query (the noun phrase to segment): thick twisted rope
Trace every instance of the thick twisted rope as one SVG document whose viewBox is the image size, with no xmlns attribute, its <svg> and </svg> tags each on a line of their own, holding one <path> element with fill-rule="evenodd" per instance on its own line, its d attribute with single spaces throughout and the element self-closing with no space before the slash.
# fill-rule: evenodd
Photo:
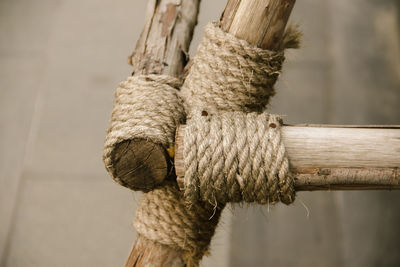
<svg viewBox="0 0 400 267">
<path fill-rule="evenodd" d="M 205 35 L 199 46 L 189 73 L 182 88 L 182 96 L 185 101 L 185 107 L 188 112 L 192 112 L 196 110 L 205 110 L 209 113 L 213 113 L 225 111 L 259 112 L 264 110 L 271 96 L 275 95 L 274 85 L 281 71 L 284 58 L 284 49 L 298 46 L 299 33 L 291 27 L 288 28 L 281 43 L 281 49 L 277 51 L 266 50 L 256 47 L 225 32 L 218 27 L 217 23 L 209 23 L 205 29 Z"/>
<path fill-rule="evenodd" d="M 178 94 L 181 81 L 173 77 L 165 75 L 143 75 L 130 77 L 119 85 L 115 92 L 115 100 L 111 118 L 111 122 L 107 134 L 104 146 L 103 159 L 107 170 L 115 181 L 123 185 L 123 181 L 117 176 L 113 163 L 114 152 L 117 144 L 126 140 L 139 139 L 143 139 L 151 141 L 156 144 L 160 144 L 167 148 L 173 145 L 174 141 L 175 131 L 178 124 L 183 122 L 185 116 L 182 101 Z"/>
<path fill-rule="evenodd" d="M 285 153 L 285 148 L 282 142 L 280 129 L 281 121 L 280 116 L 263 113 L 224 112 L 215 115 L 203 116 L 195 114 L 188 120 L 185 130 L 184 140 L 185 178 L 185 197 L 194 204 L 200 200 L 212 203 L 244 202 L 256 202 L 260 204 L 282 202 L 288 204 L 293 202 L 295 195 L 293 180 L 289 171 L 289 162 Z"/>
<path fill-rule="evenodd" d="M 172 247 L 183 252 L 183 257 L 187 266 L 197 266 L 201 258 L 208 250 L 210 242 L 218 222 L 221 212 L 210 205 L 206 203 L 198 203 L 189 207 L 187 206 L 182 193 L 178 188 L 176 183 L 171 182 L 164 186 L 143 195 L 136 211 L 136 217 L 134 221 L 134 226 L 138 233 L 153 241 Z"/>
<path fill-rule="evenodd" d="M 205 36 L 200 44 L 189 73 L 182 88 L 182 94 L 188 116 L 184 147 L 185 183 L 185 195 L 191 204 L 199 200 L 208 201 L 216 206 L 220 203 L 245 201 L 249 202 L 270 203 L 281 201 L 288 204 L 294 201 L 295 193 L 288 162 L 280 136 L 280 128 L 281 120 L 279 116 L 263 113 L 270 98 L 275 92 L 273 87 L 281 71 L 284 58 L 284 48 L 297 47 L 300 34 L 292 28 L 288 28 L 280 45 L 280 51 L 272 51 L 260 49 L 221 30 L 216 23 L 210 23 L 205 30 Z M 275 125 L 274 129 L 268 125 Z"/>
</svg>

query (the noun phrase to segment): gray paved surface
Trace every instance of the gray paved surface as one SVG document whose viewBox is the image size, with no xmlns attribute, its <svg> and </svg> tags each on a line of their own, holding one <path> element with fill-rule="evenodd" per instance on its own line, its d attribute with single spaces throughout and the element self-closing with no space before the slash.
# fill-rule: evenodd
<svg viewBox="0 0 400 267">
<path fill-rule="evenodd" d="M 105 171 L 101 159 L 102 144 L 110 115 L 114 87 L 132 71 L 126 62 L 143 25 L 145 1 L 0 0 L 0 266 L 122 266 L 136 236 L 131 223 L 138 196 L 112 182 Z M 278 94 L 272 104 L 272 110 L 288 115 L 286 122 L 375 124 L 400 123 L 400 82 L 399 7 L 395 7 L 396 0 L 318 1 L 298 1 L 293 14 L 294 20 L 301 24 L 305 35 L 302 50 L 289 52 L 284 74 L 280 80 Z M 289 208 L 279 205 L 275 207 L 234 207 L 234 217 L 228 209 L 213 242 L 212 255 L 204 261 L 203 266 L 399 266 L 400 222 L 400 194 L 396 192 L 357 192 L 347 193 L 321 192 L 299 194 L 299 201 Z M 201 28 L 209 21 L 219 17 L 226 1 L 202 1 L 201 13 L 191 53 L 193 54 L 201 36 Z M 311 211 L 308 217 L 302 202 Z"/>
</svg>

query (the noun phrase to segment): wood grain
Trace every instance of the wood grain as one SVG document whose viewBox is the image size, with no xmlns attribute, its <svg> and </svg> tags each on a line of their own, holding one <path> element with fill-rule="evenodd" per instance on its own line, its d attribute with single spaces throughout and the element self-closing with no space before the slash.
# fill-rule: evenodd
<svg viewBox="0 0 400 267">
<path fill-rule="evenodd" d="M 246 41 L 261 48 L 266 49 L 275 50 L 278 46 L 281 39 L 290 15 L 295 3 L 295 0 L 261 0 L 257 1 L 249 0 L 244 0 L 240 1 L 236 0 L 229 1 L 221 18 L 221 29 L 234 35 L 238 38 Z"/>
</svg>

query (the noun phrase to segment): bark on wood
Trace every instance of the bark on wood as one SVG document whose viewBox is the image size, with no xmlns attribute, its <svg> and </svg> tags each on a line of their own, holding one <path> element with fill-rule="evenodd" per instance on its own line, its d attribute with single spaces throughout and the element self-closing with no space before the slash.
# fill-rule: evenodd
<svg viewBox="0 0 400 267">
<path fill-rule="evenodd" d="M 172 75 L 177 77 L 181 75 L 187 61 L 187 53 L 197 19 L 200 0 L 151 0 L 148 5 L 145 26 L 137 43 L 135 50 L 129 60 L 134 68 L 134 75 L 154 73 Z M 133 188 L 149 190 L 162 181 L 167 176 L 170 159 L 167 155 L 164 148 L 156 144 L 151 143 L 145 140 L 131 140 L 121 144 L 117 150 L 117 173 L 122 174 L 121 178 Z M 161 266 L 184 267 L 185 265 L 181 257 L 182 253 L 169 247 L 150 241 L 139 234 L 124 267 L 142 266 L 155 267 Z"/>
<path fill-rule="evenodd" d="M 194 28 L 197 22 L 197 16 L 200 0 L 191 0 L 187 1 L 179 0 L 160 0 L 162 1 L 150 0 L 148 6 L 145 25 L 137 43 L 133 53 L 130 57 L 130 62 L 134 67 L 133 75 L 150 74 L 165 74 L 177 77 L 181 75 L 188 59 L 188 51 Z M 146 140 L 135 139 L 122 142 L 116 146 L 113 157 L 116 175 L 131 189 L 136 190 L 148 191 L 152 189 L 163 181 L 171 170 L 172 166 L 170 158 L 161 145 L 150 142 Z"/>
<path fill-rule="evenodd" d="M 290 163 L 291 169 L 295 177 L 295 189 L 301 191 L 310 190 L 339 190 L 382 189 L 400 189 L 400 126 L 340 126 L 304 125 L 298 126 L 282 126 L 282 137 Z M 183 161 L 184 125 L 180 125 L 177 131 L 175 149 L 175 165 L 178 183 L 182 190 L 184 187 L 184 166 Z"/>
</svg>

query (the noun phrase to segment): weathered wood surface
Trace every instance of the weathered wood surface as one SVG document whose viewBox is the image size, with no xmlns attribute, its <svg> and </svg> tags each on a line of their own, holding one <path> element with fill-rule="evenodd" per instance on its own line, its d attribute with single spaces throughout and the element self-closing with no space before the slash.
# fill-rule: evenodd
<svg viewBox="0 0 400 267">
<path fill-rule="evenodd" d="M 181 267 L 185 265 L 181 257 L 181 252 L 170 248 L 170 247 L 159 244 L 151 241 L 139 235 L 129 256 L 124 267 L 147 266 L 145 267 L 158 266 Z"/>
<path fill-rule="evenodd" d="M 131 62 L 134 68 L 134 75 L 154 73 L 172 75 L 177 77 L 181 75 L 187 61 L 187 53 L 197 19 L 200 0 L 150 0 L 148 6 L 145 25 L 134 52 L 131 57 Z M 151 143 L 145 140 L 131 140 L 121 144 L 118 150 L 119 155 L 117 159 L 121 164 L 116 173 L 125 173 L 126 182 L 134 188 L 151 189 L 165 178 L 168 172 L 168 164 L 170 160 L 164 148 L 156 144 Z M 157 267 L 161 266 L 184 267 L 184 263 L 181 256 L 181 252 L 151 241 L 142 236 L 138 235 L 125 266 L 130 267 L 136 266 Z M 155 173 L 154 168 L 159 169 Z"/>
<path fill-rule="evenodd" d="M 197 22 L 197 16 L 200 0 L 160 0 L 162 1 L 151 0 L 148 5 L 145 25 L 136 45 L 134 52 L 130 57 L 130 62 L 133 66 L 133 75 L 152 74 L 165 74 L 177 77 L 181 75 L 188 59 L 188 51 L 194 28 Z M 136 139 L 122 142 L 116 146 L 115 151 L 112 156 L 116 174 L 131 189 L 136 190 L 149 191 L 164 180 L 171 169 L 170 159 L 163 146 L 144 140 Z"/>
<path fill-rule="evenodd" d="M 337 190 L 400 189 L 400 126 L 338 126 L 330 125 L 325 127 L 321 125 L 309 126 L 304 125 L 298 126 L 282 126 L 282 137 L 290 163 L 292 171 L 295 176 L 295 189 L 300 191 L 311 190 Z M 185 125 L 181 125 L 178 129 L 176 136 L 175 149 L 175 166 L 179 187 L 184 190 L 184 175 L 185 171 L 183 153 Z"/>
<path fill-rule="evenodd" d="M 244 1 L 234 0 L 229 1 L 221 18 L 221 29 L 234 35 L 238 38 L 246 41 L 261 48 L 273 50 L 277 48 L 281 39 L 291 12 L 295 4 L 295 0 L 266 0 L 254 1 L 248 0 Z"/>
</svg>

